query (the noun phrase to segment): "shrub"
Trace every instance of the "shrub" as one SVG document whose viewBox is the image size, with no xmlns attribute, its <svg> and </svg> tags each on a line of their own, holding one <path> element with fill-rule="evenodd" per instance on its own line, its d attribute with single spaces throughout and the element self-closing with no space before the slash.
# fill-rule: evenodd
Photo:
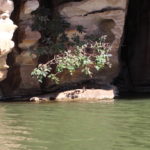
<svg viewBox="0 0 150 150">
<path fill-rule="evenodd" d="M 67 70 L 70 74 L 71 76 L 77 69 L 81 69 L 81 71 L 82 73 L 91 77 L 92 77 L 93 74 L 92 69 L 93 67 L 98 71 L 102 69 L 107 65 L 111 68 L 111 64 L 109 62 L 109 57 L 111 56 L 109 53 L 111 46 L 107 43 L 105 42 L 106 38 L 106 36 L 102 36 L 100 39 L 94 42 L 90 40 L 86 41 L 86 44 L 84 40 L 84 44 L 71 47 L 63 53 L 61 53 L 56 55 L 55 54 L 53 59 L 49 61 L 45 64 L 39 64 L 38 67 L 33 70 L 32 75 L 32 76 L 36 76 L 39 82 L 42 82 L 43 79 L 47 77 L 54 81 L 55 81 L 58 85 L 59 81 L 58 75 L 64 71 L 65 70 Z M 55 63 L 55 69 L 52 69 L 52 66 L 54 65 Z M 53 70 L 54 73 L 52 73 L 52 70 Z"/>
</svg>

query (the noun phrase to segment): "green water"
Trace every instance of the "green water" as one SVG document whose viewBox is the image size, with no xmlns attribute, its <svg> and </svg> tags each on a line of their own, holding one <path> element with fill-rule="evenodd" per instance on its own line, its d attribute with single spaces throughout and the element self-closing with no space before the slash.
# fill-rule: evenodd
<svg viewBox="0 0 150 150">
<path fill-rule="evenodd" d="M 44 104 L 22 103 L 0 103 L 0 150 L 150 150 L 150 100 L 138 100 L 126 101 L 117 101 L 113 103 L 107 104 L 97 102 L 95 103 L 54 103 Z"/>
</svg>

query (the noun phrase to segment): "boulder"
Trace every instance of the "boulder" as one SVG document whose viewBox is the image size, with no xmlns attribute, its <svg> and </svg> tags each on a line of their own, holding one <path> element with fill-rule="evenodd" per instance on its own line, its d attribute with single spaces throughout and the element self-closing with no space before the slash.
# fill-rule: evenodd
<svg viewBox="0 0 150 150">
<path fill-rule="evenodd" d="M 115 90 L 113 89 L 106 90 L 102 89 L 78 89 L 74 90 L 67 90 L 69 91 L 55 93 L 43 95 L 38 97 L 33 97 L 29 100 L 35 102 L 53 101 L 61 102 L 76 101 L 99 101 L 99 100 L 103 102 L 103 101 L 108 102 L 112 102 L 114 100 L 115 94 Z"/>
</svg>

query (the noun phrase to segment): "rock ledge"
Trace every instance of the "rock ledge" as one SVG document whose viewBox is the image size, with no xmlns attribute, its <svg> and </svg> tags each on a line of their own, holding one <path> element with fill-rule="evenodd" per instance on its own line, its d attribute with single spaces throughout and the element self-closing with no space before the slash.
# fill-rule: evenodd
<svg viewBox="0 0 150 150">
<path fill-rule="evenodd" d="M 65 102 L 69 101 L 67 102 L 74 101 L 104 101 L 108 102 L 110 101 L 114 101 L 114 98 L 116 95 L 115 89 L 103 90 L 105 89 L 76 89 L 74 90 L 70 90 L 63 92 L 56 93 L 52 93 L 36 97 L 33 97 L 29 100 L 32 101 L 36 102 L 49 101 L 56 101 L 61 102 L 61 101 Z"/>
</svg>

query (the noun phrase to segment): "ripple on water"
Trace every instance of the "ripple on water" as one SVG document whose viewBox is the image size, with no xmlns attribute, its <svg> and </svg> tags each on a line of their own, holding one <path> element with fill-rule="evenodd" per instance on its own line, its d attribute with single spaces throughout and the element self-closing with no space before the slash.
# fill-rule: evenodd
<svg viewBox="0 0 150 150">
<path fill-rule="evenodd" d="M 150 150 L 150 141 L 149 143 L 150 135 L 150 101 L 146 100 L 140 101 L 118 101 L 114 103 L 106 104 L 102 103 L 60 103 L 44 104 L 40 104 L 12 103 L 14 104 L 6 103 L 0 104 L 0 150 L 50 150 L 48 149 L 57 150 L 93 150 Z"/>
</svg>

